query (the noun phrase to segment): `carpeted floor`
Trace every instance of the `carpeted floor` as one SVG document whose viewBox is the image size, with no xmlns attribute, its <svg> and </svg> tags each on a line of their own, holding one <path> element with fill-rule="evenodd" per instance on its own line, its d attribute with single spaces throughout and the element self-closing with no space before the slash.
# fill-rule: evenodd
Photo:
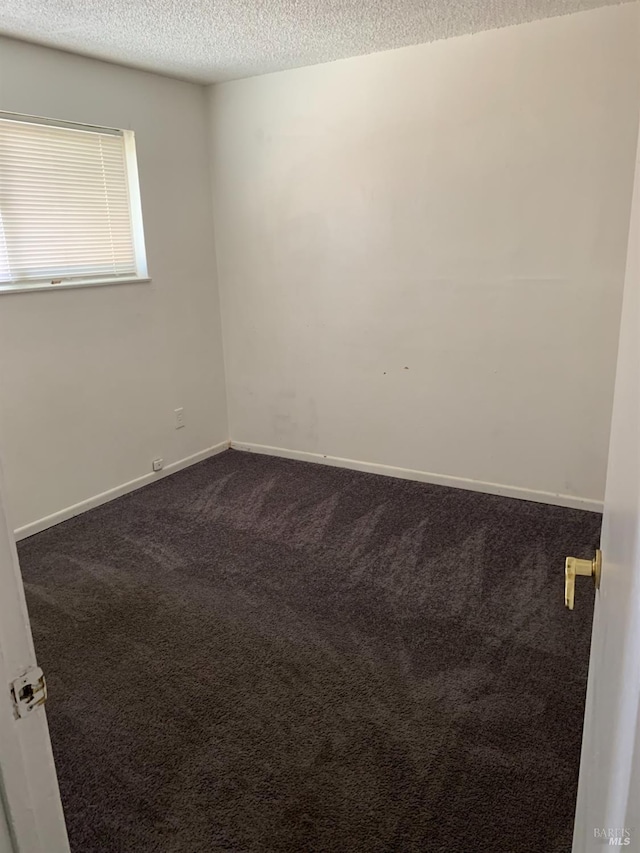
<svg viewBox="0 0 640 853">
<path fill-rule="evenodd" d="M 593 600 L 589 582 L 580 585 L 573 614 L 563 607 L 563 562 L 566 555 L 590 556 L 599 539 L 599 515 L 284 460 L 230 451 L 22 542 L 19 550 L 38 655 L 51 687 L 48 713 L 73 853 L 329 853 L 438 853 L 566 853 L 570 850 Z"/>
</svg>

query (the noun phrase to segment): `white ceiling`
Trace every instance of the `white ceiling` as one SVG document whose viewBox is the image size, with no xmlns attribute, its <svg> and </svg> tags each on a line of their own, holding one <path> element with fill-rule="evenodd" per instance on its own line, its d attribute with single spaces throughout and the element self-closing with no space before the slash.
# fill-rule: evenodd
<svg viewBox="0 0 640 853">
<path fill-rule="evenodd" d="M 65 0 L 0 0 L 0 32 L 10 36 L 203 83 L 228 80 L 491 29 L 613 4 L 618 0 L 257 0 Z"/>
</svg>

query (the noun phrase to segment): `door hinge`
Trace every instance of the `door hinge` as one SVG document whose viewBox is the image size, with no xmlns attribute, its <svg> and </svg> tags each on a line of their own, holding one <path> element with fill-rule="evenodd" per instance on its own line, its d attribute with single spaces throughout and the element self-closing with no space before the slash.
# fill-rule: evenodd
<svg viewBox="0 0 640 853">
<path fill-rule="evenodd" d="M 32 667 L 11 683 L 11 693 L 14 704 L 16 718 L 25 718 L 33 711 L 44 704 L 47 698 L 47 689 L 45 677 L 40 667 Z"/>
</svg>

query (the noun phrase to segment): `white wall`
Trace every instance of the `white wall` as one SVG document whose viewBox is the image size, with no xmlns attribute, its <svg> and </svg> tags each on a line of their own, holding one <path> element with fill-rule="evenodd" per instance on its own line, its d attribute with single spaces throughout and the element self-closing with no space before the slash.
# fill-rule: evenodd
<svg viewBox="0 0 640 853">
<path fill-rule="evenodd" d="M 205 93 L 202 87 L 14 41 L 0 39 L 0 109 L 135 130 L 148 261 L 152 283 L 0 296 L 0 439 L 12 522 L 18 528 L 148 473 L 154 456 L 162 456 L 168 465 L 228 439 L 208 166 Z M 173 410 L 183 405 L 187 426 L 175 430 Z"/>
<path fill-rule="evenodd" d="M 549 500 L 602 500 L 638 116 L 640 57 L 637 3 L 221 85 L 210 89 L 216 238 L 223 310 L 231 437 L 239 444 L 262 445 L 374 463 L 513 487 L 507 493 L 538 491 Z"/>
<path fill-rule="evenodd" d="M 232 438 L 237 442 L 348 459 L 507 487 L 599 501 L 602 497 L 638 105 L 638 6 L 633 4 L 212 87 L 212 148 Z M 13 522 L 18 529 L 148 474 L 155 455 L 171 465 L 228 439 L 206 140 L 206 95 L 198 86 L 0 38 L 0 109 L 129 128 L 136 132 L 151 284 L 0 296 L 0 438 Z M 187 428 L 174 430 L 173 409 L 184 405 Z"/>
</svg>

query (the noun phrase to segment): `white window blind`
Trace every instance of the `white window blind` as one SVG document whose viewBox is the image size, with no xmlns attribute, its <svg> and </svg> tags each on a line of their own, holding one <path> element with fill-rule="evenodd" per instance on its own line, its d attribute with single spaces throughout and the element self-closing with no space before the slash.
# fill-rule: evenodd
<svg viewBox="0 0 640 853">
<path fill-rule="evenodd" d="M 125 133 L 121 131 L 39 123 L 37 119 L 14 119 L 0 116 L 0 284 L 61 283 L 65 281 L 133 278 L 145 275 L 142 238 L 136 239 L 136 211 L 132 211 L 132 198 Z"/>
</svg>

